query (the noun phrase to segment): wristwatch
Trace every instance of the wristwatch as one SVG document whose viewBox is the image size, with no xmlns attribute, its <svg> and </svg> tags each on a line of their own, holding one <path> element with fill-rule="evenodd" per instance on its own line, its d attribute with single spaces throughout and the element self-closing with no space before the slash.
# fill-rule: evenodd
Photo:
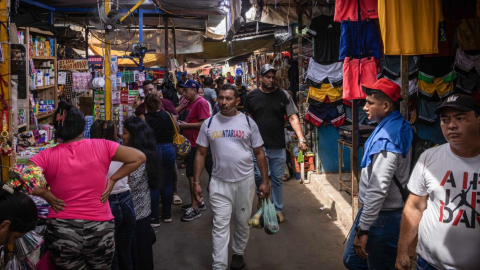
<svg viewBox="0 0 480 270">
<path fill-rule="evenodd" d="M 355 228 L 355 232 L 357 236 L 368 235 L 369 231 L 370 230 L 361 230 L 359 226 L 357 225 Z"/>
<path fill-rule="evenodd" d="M 299 139 L 299 142 L 302 143 L 306 143 L 306 139 Z"/>
</svg>

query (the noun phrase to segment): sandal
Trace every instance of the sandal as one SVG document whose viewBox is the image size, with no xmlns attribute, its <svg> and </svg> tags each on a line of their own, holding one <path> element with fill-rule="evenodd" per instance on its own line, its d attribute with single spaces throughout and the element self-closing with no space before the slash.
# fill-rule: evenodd
<svg viewBox="0 0 480 270">
<path fill-rule="evenodd" d="M 173 198 L 173 205 L 179 205 L 183 203 L 183 202 L 179 196 L 178 195 L 174 195 Z"/>
</svg>

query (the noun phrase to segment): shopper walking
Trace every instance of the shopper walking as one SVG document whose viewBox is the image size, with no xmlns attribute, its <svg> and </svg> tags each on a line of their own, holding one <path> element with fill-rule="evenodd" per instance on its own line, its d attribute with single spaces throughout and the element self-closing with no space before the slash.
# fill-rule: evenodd
<svg viewBox="0 0 480 270">
<path fill-rule="evenodd" d="M 212 152 L 214 163 L 212 178 L 210 185 L 210 202 L 214 213 L 212 234 L 213 242 L 213 269 L 227 269 L 228 263 L 228 247 L 230 236 L 230 219 L 233 213 L 235 221 L 235 228 L 232 247 L 233 253 L 230 269 L 240 269 L 244 267 L 243 255 L 249 236 L 248 220 L 251 215 L 252 204 L 255 192 L 255 186 L 252 151 L 254 152 L 264 179 L 259 189 L 259 197 L 264 198 L 268 197 L 270 190 L 267 161 L 262 147 L 263 141 L 257 126 L 254 121 L 242 113 L 237 111 L 236 107 L 240 101 L 238 91 L 233 84 L 225 84 L 219 92 L 220 113 L 203 122 L 197 141 L 197 151 L 195 161 L 195 175 L 194 179 L 196 199 L 202 201 L 201 176 L 209 147 Z"/>
<path fill-rule="evenodd" d="M 55 147 L 45 150 L 34 156 L 28 161 L 26 165 L 35 165 L 41 167 L 50 189 L 36 188 L 32 194 L 47 199 L 51 206 L 47 222 L 47 240 L 48 248 L 57 266 L 63 269 L 85 269 L 94 265 L 96 269 L 110 269 L 115 250 L 114 239 L 114 217 L 111 212 L 108 200 L 110 194 L 116 182 L 137 169 L 146 159 L 143 153 L 135 149 L 119 145 L 113 141 L 94 139 L 84 139 L 83 135 L 85 124 L 84 116 L 80 110 L 66 102 L 62 101 L 54 114 L 54 126 L 56 130 L 56 138 L 62 142 Z M 113 175 L 107 178 L 107 174 L 112 160 L 124 163 Z"/>
<path fill-rule="evenodd" d="M 178 125 L 171 114 L 169 112 L 159 111 L 161 100 L 155 95 L 148 95 L 145 101 L 147 108 L 147 112 L 143 117 L 154 133 L 156 141 L 156 150 L 158 155 L 161 159 L 162 175 L 163 184 L 161 188 L 162 210 L 162 220 L 167 223 L 172 222 L 171 207 L 173 199 L 173 184 L 176 162 L 176 154 L 173 145 L 173 136 L 175 133 L 175 129 L 179 129 Z M 152 204 L 152 211 L 150 216 L 152 228 L 160 226 L 159 221 L 159 189 L 151 190 Z"/>
<path fill-rule="evenodd" d="M 359 189 L 359 200 L 364 207 L 359 210 L 351 231 L 343 257 L 344 265 L 349 269 L 394 269 L 402 210 L 404 205 L 401 192 L 393 180 L 395 176 L 403 187 L 407 184 L 411 161 L 411 146 L 413 138 L 413 130 L 410 125 L 399 112 L 401 97 L 401 89 L 397 84 L 386 79 L 381 79 L 372 85 L 362 85 L 367 97 L 364 109 L 370 121 L 378 123 L 378 125 L 366 142 L 364 147 L 365 151 L 361 164 L 362 168 Z"/>
<path fill-rule="evenodd" d="M 0 268 L 3 269 L 11 258 L 10 255 L 15 253 L 14 247 L 16 239 L 21 237 L 30 231 L 34 230 L 38 219 L 37 208 L 32 199 L 27 195 L 15 190 L 10 186 L 0 182 L 0 252 L 3 258 L 0 262 Z"/>
<path fill-rule="evenodd" d="M 302 150 L 306 150 L 306 141 L 303 134 L 299 119 L 297 115 L 298 111 L 292 99 L 288 93 L 276 86 L 275 81 L 276 69 L 272 66 L 268 64 L 261 68 L 262 83 L 261 87 L 254 90 L 249 93 L 246 98 L 245 113 L 253 118 L 258 125 L 264 142 L 264 150 L 268 161 L 270 178 L 271 178 L 272 199 L 276 209 L 278 219 L 281 224 L 284 220 L 283 211 L 284 202 L 283 197 L 283 179 L 286 160 L 286 145 L 284 131 L 285 122 L 284 117 L 286 115 L 299 140 L 298 147 Z M 262 182 L 262 177 L 255 159 L 255 175 L 257 190 Z"/>
<path fill-rule="evenodd" d="M 133 269 L 132 252 L 132 248 L 131 247 L 134 239 L 136 218 L 132 198 L 130 192 L 130 188 L 128 184 L 128 177 L 126 176 L 117 181 L 108 199 L 115 223 L 115 231 L 114 235 L 115 243 L 115 253 L 111 268 L 112 270 L 121 269 Z M 115 142 L 117 142 L 117 128 L 113 121 L 97 120 L 92 125 L 90 129 L 90 137 L 93 139 L 103 139 Z M 111 177 L 124 163 L 112 161 L 108 171 L 107 177 Z"/>
<path fill-rule="evenodd" d="M 478 252 L 480 248 L 480 207 L 478 177 L 480 170 L 480 107 L 472 97 L 456 94 L 449 97 L 434 111 L 440 115 L 442 132 L 448 143 L 425 151 L 420 157 L 413 171 L 408 184 L 408 188 L 411 193 L 406 203 L 402 218 L 396 265 L 396 269 L 411 269 L 410 260 L 407 251 L 418 232 L 417 257 L 417 269 L 462 269 L 469 270 L 480 269 L 480 257 Z"/>
<path fill-rule="evenodd" d="M 148 80 L 144 82 L 143 83 L 143 89 L 146 97 L 151 94 L 158 96 L 159 96 L 161 102 L 160 105 L 160 109 L 164 111 L 167 111 L 176 116 L 178 114 L 176 110 L 175 106 L 170 100 L 166 99 L 160 98 L 162 92 L 158 90 L 156 86 L 154 86 L 153 82 L 149 80 Z M 147 110 L 145 102 L 142 102 L 135 110 L 135 114 L 136 116 L 140 116 L 148 112 L 147 111 Z"/>
<path fill-rule="evenodd" d="M 122 136 L 123 141 L 125 145 L 135 148 L 145 154 L 147 160 L 140 167 L 130 174 L 130 185 L 136 216 L 136 226 L 134 252 L 133 251 L 135 269 L 153 269 L 152 233 L 154 233 L 150 223 L 151 205 L 150 190 L 157 190 L 161 185 L 161 161 L 155 150 L 156 143 L 153 131 L 150 128 L 140 117 L 130 117 L 124 121 Z"/>
<path fill-rule="evenodd" d="M 186 166 L 186 174 L 190 182 L 191 200 L 191 204 L 182 206 L 182 207 L 186 212 L 182 217 L 181 221 L 191 221 L 200 217 L 201 217 L 200 210 L 206 210 L 206 207 L 203 201 L 199 201 L 198 204 L 194 197 L 193 188 L 194 166 L 194 162 L 196 151 L 196 142 L 202 122 L 206 119 L 210 117 L 209 108 L 206 100 L 201 97 L 198 93 L 199 86 L 198 83 L 192 80 L 189 80 L 180 86 L 184 89 L 184 98 L 189 101 L 188 105 L 185 107 L 186 121 L 180 121 L 179 125 L 182 131 L 182 133 L 190 142 L 192 148 L 190 154 L 185 158 Z M 211 173 L 212 164 L 211 159 L 206 162 L 205 166 L 210 176 Z"/>
<path fill-rule="evenodd" d="M 213 88 L 212 87 L 213 83 L 213 79 L 210 77 L 206 77 L 204 81 L 204 88 L 203 86 L 204 92 L 204 99 L 208 101 L 212 109 L 217 101 L 217 94 Z"/>
</svg>

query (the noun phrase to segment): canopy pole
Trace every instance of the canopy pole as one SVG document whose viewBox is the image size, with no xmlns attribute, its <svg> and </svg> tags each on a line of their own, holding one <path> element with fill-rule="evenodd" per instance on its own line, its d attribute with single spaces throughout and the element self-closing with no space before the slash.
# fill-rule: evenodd
<svg viewBox="0 0 480 270">
<path fill-rule="evenodd" d="M 164 17 L 164 22 L 165 40 L 165 67 L 166 71 L 165 74 L 169 73 L 168 72 L 169 55 L 168 52 L 168 18 L 166 17 Z"/>
<path fill-rule="evenodd" d="M 401 70 L 400 74 L 401 78 L 401 94 L 403 99 L 401 102 L 400 107 L 401 113 L 407 121 L 408 120 L 409 120 L 408 114 L 409 110 L 408 106 L 409 98 L 409 56 L 402 55 L 401 58 Z"/>
<path fill-rule="evenodd" d="M 176 43 L 175 27 L 175 26 L 172 21 L 172 28 L 173 26 L 172 30 L 173 46 L 174 54 L 174 58 L 177 59 Z"/>
<path fill-rule="evenodd" d="M 108 43 L 105 44 L 104 53 L 105 57 L 104 61 L 105 81 L 105 106 L 106 120 L 111 120 L 112 93 L 111 95 L 112 90 L 111 75 L 111 64 L 110 66 L 111 58 L 111 45 Z M 105 15 L 106 15 L 110 12 L 111 6 L 110 7 L 111 2 L 106 2 L 105 9 Z"/>
</svg>

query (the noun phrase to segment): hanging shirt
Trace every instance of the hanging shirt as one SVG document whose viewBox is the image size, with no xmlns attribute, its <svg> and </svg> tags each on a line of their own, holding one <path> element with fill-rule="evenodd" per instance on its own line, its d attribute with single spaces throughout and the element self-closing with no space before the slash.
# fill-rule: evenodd
<svg viewBox="0 0 480 270">
<path fill-rule="evenodd" d="M 333 21 L 333 16 L 322 16 L 324 15 L 316 17 L 312 20 L 307 33 L 314 38 L 314 58 L 315 62 L 325 64 L 329 63 L 338 62 L 339 51 L 340 45 L 340 39 L 341 33 L 340 24 Z"/>
<path fill-rule="evenodd" d="M 419 226 L 416 252 L 430 264 L 439 270 L 454 269 L 473 270 L 479 269 L 480 263 L 479 251 L 480 247 L 480 202 L 479 198 L 480 186 L 479 182 L 480 162 L 480 155 L 472 158 L 465 158 L 457 156 L 451 151 L 450 144 L 446 144 L 427 150 L 421 155 L 413 171 L 409 181 L 408 188 L 413 194 L 420 196 L 428 196 L 427 207 L 423 213 Z"/>
<path fill-rule="evenodd" d="M 384 44 L 384 51 L 386 55 L 417 55 L 438 53 L 438 31 L 439 23 L 443 18 L 440 0 L 421 0 L 378 0 L 378 11 L 381 33 Z"/>
<path fill-rule="evenodd" d="M 341 22 L 344 20 L 358 21 L 358 2 L 360 2 L 361 18 L 362 20 L 378 18 L 377 0 L 335 0 L 335 15 L 334 20 L 337 22 Z"/>
</svg>

